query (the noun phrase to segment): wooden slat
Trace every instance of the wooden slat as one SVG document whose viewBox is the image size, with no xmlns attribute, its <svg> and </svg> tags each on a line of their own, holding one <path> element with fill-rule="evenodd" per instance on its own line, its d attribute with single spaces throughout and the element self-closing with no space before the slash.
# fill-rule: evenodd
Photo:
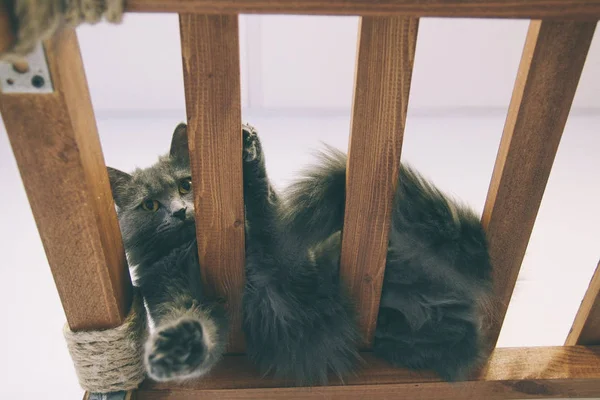
<svg viewBox="0 0 600 400">
<path fill-rule="evenodd" d="M 137 393 L 137 400 L 151 400 L 226 399 L 331 399 L 335 398 L 346 399 L 491 399 L 514 399 L 576 397 L 594 397 L 600 395 L 600 347 L 591 347 L 574 346 L 568 347 L 498 348 L 492 355 L 486 368 L 475 379 L 464 382 L 450 383 L 442 382 L 432 374 L 415 372 L 391 367 L 367 353 L 363 354 L 368 366 L 356 376 L 348 379 L 345 386 L 340 386 L 340 382 L 334 378 L 330 387 L 286 388 L 283 382 L 261 378 L 244 356 L 227 356 L 209 377 L 174 386 L 150 382 L 145 382 Z"/>
<path fill-rule="evenodd" d="M 190 149 L 197 221 L 197 232 L 202 276 L 207 289 L 214 290 L 217 295 L 226 299 L 231 320 L 230 352 L 242 352 L 245 347 L 241 330 L 241 299 L 244 282 L 244 217 L 242 167 L 241 101 L 238 31 L 238 16 L 180 15 L 180 24 Z"/>
<path fill-rule="evenodd" d="M 88 330 L 118 326 L 127 315 L 130 303 L 130 280 L 113 202 L 78 44 L 74 30 L 62 32 L 46 44 L 46 53 L 55 92 L 47 94 L 0 94 L 0 109 L 13 150 L 69 325 L 74 330 Z"/>
<path fill-rule="evenodd" d="M 340 273 L 358 307 L 360 325 L 363 338 L 363 347 L 370 348 L 373 340 L 378 312 L 388 244 L 388 234 L 393 196 L 397 187 L 401 150 L 410 86 L 418 26 L 418 20 L 401 17 L 364 17 L 361 21 L 359 32 L 353 111 L 349 149 L 345 212 Z"/>
<path fill-rule="evenodd" d="M 600 344 L 600 262 L 599 262 L 585 294 L 579 309 L 565 343 L 566 346 L 575 345 L 583 345 Z"/>
<path fill-rule="evenodd" d="M 271 14 L 307 14 L 381 16 L 399 15 L 415 17 L 481 17 L 538 19 L 545 18 L 580 19 L 592 20 L 600 18 L 600 1 L 596 0 L 377 0 L 253 0 L 127 0 L 127 11 L 144 12 L 185 12 L 227 14 L 252 13 Z"/>
<path fill-rule="evenodd" d="M 482 220 L 487 232 L 494 271 L 493 277 L 498 310 L 492 324 L 490 341 L 492 346 L 496 343 L 528 243 L 566 121 L 595 28 L 596 22 L 566 22 L 532 21 L 528 32 L 524 49 L 484 210 Z"/>
</svg>

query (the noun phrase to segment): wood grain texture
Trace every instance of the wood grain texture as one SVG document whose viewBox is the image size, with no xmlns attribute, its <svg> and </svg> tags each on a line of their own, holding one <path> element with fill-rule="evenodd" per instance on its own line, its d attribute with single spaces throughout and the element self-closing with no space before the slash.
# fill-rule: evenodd
<svg viewBox="0 0 600 400">
<path fill-rule="evenodd" d="M 490 338 L 491 346 L 495 346 L 520 269 L 561 137 L 569 112 L 595 28 L 596 22 L 568 22 L 532 21 L 530 25 L 491 181 L 482 218 L 482 222 L 487 232 L 494 271 L 493 275 L 498 312 L 492 323 Z"/>
<path fill-rule="evenodd" d="M 145 382 L 137 393 L 137 400 L 151 400 L 226 399 L 380 399 L 518 399 L 571 397 L 592 397 L 600 395 L 600 347 L 590 347 L 574 346 L 569 347 L 501 348 L 495 350 L 485 368 L 471 380 L 451 384 L 440 381 L 434 374 L 413 372 L 402 369 L 395 369 L 375 358 L 369 353 L 363 353 L 367 366 L 355 377 L 348 379 L 344 387 L 334 377 L 330 387 L 295 388 L 286 387 L 285 382 L 262 379 L 244 356 L 230 356 L 225 358 L 209 377 L 177 385 L 173 385 Z"/>
<path fill-rule="evenodd" d="M 130 280 L 113 202 L 76 35 L 73 30 L 65 30 L 44 44 L 55 92 L 47 94 L 0 94 L 0 109 L 27 194 L 69 325 L 72 330 L 88 330 L 118 326 L 127 315 L 130 303 Z"/>
<path fill-rule="evenodd" d="M 600 1 L 596 0 L 377 0 L 253 0 L 127 0 L 127 11 L 144 12 L 176 12 L 218 14 L 258 13 L 263 14 L 310 14 L 333 15 L 388 16 L 435 17 L 480 17 L 536 19 L 551 18 L 596 20 L 600 18 Z"/>
<path fill-rule="evenodd" d="M 7 4 L 4 2 L 0 2 L 0 54 L 7 50 L 11 48 L 15 39 L 14 32 L 11 19 L 8 12 Z"/>
<path fill-rule="evenodd" d="M 388 234 L 393 197 L 397 187 L 403 135 L 406 117 L 419 20 L 401 17 L 363 17 L 360 24 L 357 56 L 357 60 L 346 185 L 346 199 L 340 273 L 358 307 L 360 326 L 363 338 L 363 347 L 368 349 L 372 345 L 377 319 L 388 244 Z"/>
<path fill-rule="evenodd" d="M 244 217 L 242 165 L 241 101 L 238 31 L 238 16 L 211 16 L 195 15 L 180 15 L 180 23 L 190 152 L 191 156 L 200 261 L 203 280 L 208 290 L 214 290 L 216 295 L 226 299 L 231 322 L 230 344 L 229 351 L 235 353 L 244 351 L 244 343 L 241 331 L 241 301 L 244 283 Z"/>
<path fill-rule="evenodd" d="M 571 329 L 566 340 L 565 345 L 569 346 L 574 345 L 583 345 L 600 344 L 600 262 L 599 262 L 588 287 L 575 318 Z"/>
</svg>

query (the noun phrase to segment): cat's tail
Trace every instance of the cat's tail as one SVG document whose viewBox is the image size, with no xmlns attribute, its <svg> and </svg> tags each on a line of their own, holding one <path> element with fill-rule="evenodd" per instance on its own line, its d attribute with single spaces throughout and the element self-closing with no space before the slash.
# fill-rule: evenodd
<svg viewBox="0 0 600 400">
<path fill-rule="evenodd" d="M 321 242 L 342 228 L 344 217 L 345 197 L 346 163 L 347 158 L 346 154 L 331 146 L 325 144 L 325 149 L 316 154 L 319 162 L 302 171 L 301 177 L 290 185 L 286 191 L 283 218 L 291 232 L 295 234 L 298 238 L 307 241 L 309 245 Z"/>
</svg>

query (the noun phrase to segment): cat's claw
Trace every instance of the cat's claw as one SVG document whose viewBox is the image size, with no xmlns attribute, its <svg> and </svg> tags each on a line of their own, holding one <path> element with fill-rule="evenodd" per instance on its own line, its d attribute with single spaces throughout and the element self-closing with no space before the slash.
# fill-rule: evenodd
<svg viewBox="0 0 600 400">
<path fill-rule="evenodd" d="M 243 136 L 243 160 L 246 162 L 250 162 L 255 161 L 260 159 L 261 153 L 261 146 L 260 141 L 257 134 L 257 130 L 253 127 L 245 123 L 242 128 Z"/>
</svg>

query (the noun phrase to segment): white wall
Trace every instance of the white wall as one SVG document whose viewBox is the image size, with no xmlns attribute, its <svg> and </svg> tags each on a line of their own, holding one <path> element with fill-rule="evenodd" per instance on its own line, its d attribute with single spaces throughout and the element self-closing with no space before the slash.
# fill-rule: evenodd
<svg viewBox="0 0 600 400">
<path fill-rule="evenodd" d="M 358 17 L 256 16 L 242 16 L 240 20 L 242 89 L 243 106 L 256 110 L 271 109 L 311 109 L 321 111 L 340 111 L 351 107 L 358 21 Z M 411 111 L 451 108 L 502 108 L 508 105 L 527 29 L 528 21 L 519 20 L 423 19 L 420 25 L 410 105 Z M 86 26 L 79 29 L 82 50 L 94 103 L 97 110 L 184 110 L 184 102 L 178 20 L 176 15 L 128 14 L 123 25 Z M 600 108 L 600 42 L 597 31 L 574 104 L 574 108 Z"/>
</svg>

